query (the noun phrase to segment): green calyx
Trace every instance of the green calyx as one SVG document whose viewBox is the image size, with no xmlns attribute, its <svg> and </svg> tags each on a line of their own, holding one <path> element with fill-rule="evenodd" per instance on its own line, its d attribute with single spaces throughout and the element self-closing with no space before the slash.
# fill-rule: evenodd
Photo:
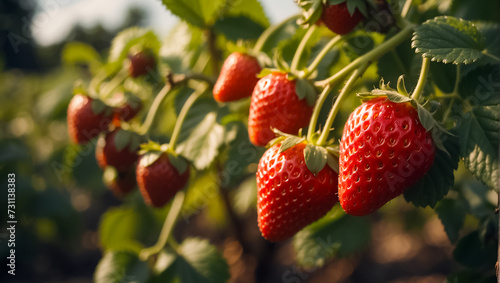
<svg viewBox="0 0 500 283">
<path fill-rule="evenodd" d="M 303 152 L 306 165 L 310 172 L 314 174 L 315 176 L 327 165 L 333 170 L 338 173 L 339 168 L 338 153 L 338 147 L 334 147 L 330 145 L 326 147 L 320 146 L 306 140 L 306 139 L 300 132 L 298 136 L 282 133 L 281 131 L 274 129 L 274 131 L 278 136 L 267 145 L 270 147 L 281 143 L 279 153 L 282 153 L 295 146 L 301 143 L 306 143 L 306 146 Z"/>
<path fill-rule="evenodd" d="M 96 98 L 92 98 L 91 105 L 92 110 L 96 115 L 103 114 L 105 115 L 103 116 L 110 116 L 112 113 L 112 108 L 107 105 L 101 100 Z"/>
<path fill-rule="evenodd" d="M 351 17 L 355 12 L 357 10 L 359 10 L 365 17 L 368 15 L 367 10 L 367 3 L 363 0 L 327 0 L 324 2 L 328 2 L 329 5 L 337 5 L 345 2 L 349 13 Z"/>
<path fill-rule="evenodd" d="M 303 11 L 301 17 L 297 21 L 298 24 L 303 26 L 306 28 L 310 26 L 315 24 L 321 17 L 325 0 L 297 0 L 296 2 Z"/>
<path fill-rule="evenodd" d="M 146 167 L 150 166 L 162 156 L 162 155 L 166 154 L 171 165 L 175 167 L 179 174 L 183 174 L 188 168 L 188 164 L 186 160 L 171 149 L 170 150 L 169 144 L 163 144 L 161 145 L 152 141 L 150 141 L 147 143 L 139 145 L 141 149 L 139 153 L 142 157 L 139 162 L 139 166 Z"/>
<path fill-rule="evenodd" d="M 135 152 L 139 149 L 142 137 L 143 136 L 141 136 L 135 132 L 123 129 L 119 129 L 116 134 L 115 133 L 114 140 L 115 146 L 118 151 L 122 151 L 122 150 L 127 148 L 131 152 Z"/>
<path fill-rule="evenodd" d="M 381 97 L 385 97 L 390 101 L 396 103 L 410 103 L 417 111 L 420 123 L 429 132 L 430 130 L 433 141 L 437 148 L 444 152 L 448 153 L 443 144 L 441 137 L 446 134 L 452 135 L 445 130 L 443 126 L 434 118 L 432 112 L 423 107 L 429 104 L 432 108 L 436 108 L 436 101 L 428 101 L 422 105 L 416 100 L 411 98 L 404 87 L 404 77 L 400 76 L 398 80 L 398 90 L 390 89 L 389 84 L 385 84 L 383 80 L 381 80 L 379 89 L 375 89 L 368 93 L 359 93 L 358 96 L 364 101 L 369 101 L 369 100 Z"/>
</svg>

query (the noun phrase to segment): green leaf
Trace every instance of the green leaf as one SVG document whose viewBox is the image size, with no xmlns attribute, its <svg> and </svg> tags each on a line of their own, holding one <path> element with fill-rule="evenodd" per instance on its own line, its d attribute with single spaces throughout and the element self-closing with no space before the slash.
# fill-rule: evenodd
<svg viewBox="0 0 500 283">
<path fill-rule="evenodd" d="M 160 61 L 159 64 L 159 69 L 162 76 L 166 76 L 168 72 L 181 73 L 185 73 L 189 71 L 189 69 L 197 58 L 199 53 L 198 51 L 202 45 L 203 35 L 201 30 L 193 28 L 184 22 L 180 22 L 172 29 L 162 42 L 159 52 Z"/>
<path fill-rule="evenodd" d="M 273 32 L 273 36 L 268 39 L 262 47 L 262 51 L 269 55 L 273 55 L 273 51 L 279 44 L 283 44 L 283 41 L 289 39 L 295 35 L 300 29 L 296 22 L 296 18 L 290 18 L 281 26 L 275 31 Z"/>
<path fill-rule="evenodd" d="M 421 25 L 415 28 L 415 32 L 412 41 L 412 47 L 415 48 L 415 52 L 429 58 L 433 61 L 458 64 L 462 63 L 469 64 L 479 59 L 483 56 L 482 52 L 485 48 L 484 37 L 480 31 L 475 26 L 472 22 L 467 21 L 448 16 L 440 16 L 425 22 Z"/>
<path fill-rule="evenodd" d="M 224 186 L 222 187 L 229 188 L 236 187 L 245 176 L 249 174 L 248 165 L 258 162 L 263 149 L 258 148 L 249 141 L 247 128 L 243 122 L 231 122 L 226 125 L 226 131 L 228 134 L 234 133 L 235 137 L 228 143 L 227 150 L 227 159 L 224 164 L 222 174 Z"/>
<path fill-rule="evenodd" d="M 416 206 L 424 207 L 428 206 L 433 207 L 446 195 L 454 183 L 454 170 L 458 169 L 459 156 L 457 138 L 448 135 L 443 144 L 449 154 L 440 150 L 436 149 L 435 157 L 433 164 L 427 173 L 416 183 L 404 192 L 404 197 L 407 202 L 411 202 Z"/>
<path fill-rule="evenodd" d="M 192 25 L 196 26 L 200 28 L 204 28 L 212 24 L 215 20 L 221 8 L 224 6 L 225 2 L 224 0 L 215 0 L 211 1 L 199 0 L 162 0 L 162 2 L 168 10 L 169 10 L 175 15 L 179 17 L 183 20 Z"/>
<path fill-rule="evenodd" d="M 495 241 L 491 241 L 483 245 L 480 235 L 478 231 L 474 231 L 469 234 L 463 237 L 458 243 L 453 253 L 453 258 L 459 263 L 466 266 L 477 269 L 488 266 L 494 266 L 495 264 L 497 252 L 497 246 Z"/>
<path fill-rule="evenodd" d="M 294 146 L 304 141 L 305 139 L 306 138 L 297 137 L 294 136 L 290 137 L 286 137 L 281 144 L 279 151 L 281 153 Z"/>
<path fill-rule="evenodd" d="M 147 209 L 143 206 L 129 208 L 125 207 L 111 208 L 102 215 L 99 228 L 100 243 L 105 250 L 126 250 L 139 251 L 143 246 L 142 241 L 150 239 L 150 235 L 156 230 L 153 217 Z"/>
<path fill-rule="evenodd" d="M 218 177 L 215 170 L 206 170 L 206 171 L 198 173 L 194 181 L 190 182 L 187 190 L 186 198 L 182 207 L 181 216 L 185 222 L 189 222 L 189 216 L 196 214 L 206 207 L 211 200 L 219 196 L 219 192 Z"/>
<path fill-rule="evenodd" d="M 466 214 L 467 207 L 461 200 L 451 199 L 443 199 L 436 205 L 435 210 L 444 227 L 446 233 L 451 243 L 456 243 L 459 238 L 459 232 L 463 227 Z"/>
<path fill-rule="evenodd" d="M 201 282 L 214 283 L 225 283 L 230 278 L 229 267 L 226 261 L 213 245 L 210 244 L 208 240 L 204 240 L 196 238 L 188 238 L 178 247 L 179 255 L 176 264 L 182 283 L 197 283 Z"/>
<path fill-rule="evenodd" d="M 405 74 L 405 84 L 412 87 L 416 85 L 419 77 L 419 72 L 421 67 L 422 57 L 414 52 L 411 48 L 411 39 L 403 41 L 403 42 L 393 50 L 386 53 L 377 61 L 377 65 L 378 73 L 383 80 L 394 85 L 396 84 L 400 75 Z M 390 38 L 388 34 L 385 39 L 386 42 Z"/>
<path fill-rule="evenodd" d="M 240 215 L 243 215 L 249 211 L 256 208 L 257 202 L 257 189 L 256 180 L 255 176 L 251 176 L 244 180 L 241 184 L 235 191 L 232 203 L 234 211 Z"/>
<path fill-rule="evenodd" d="M 370 230 L 369 223 L 365 218 L 346 215 L 338 204 L 324 217 L 312 224 L 306 227 L 294 237 L 293 245 L 296 253 L 298 263 L 302 266 L 307 267 L 320 267 L 324 265 L 327 260 L 337 256 L 342 257 L 359 250 L 367 245 L 370 239 Z"/>
<path fill-rule="evenodd" d="M 269 27 L 269 21 L 261 4 L 258 0 L 233 1 L 229 1 L 229 2 L 225 8 L 228 8 L 223 16 L 244 16 L 250 19 L 265 28 Z"/>
<path fill-rule="evenodd" d="M 327 157 L 328 153 L 326 149 L 326 148 L 309 143 L 305 146 L 304 153 L 304 157 L 306 165 L 311 172 L 315 175 L 317 175 L 325 166 L 327 162 Z"/>
<path fill-rule="evenodd" d="M 498 190 L 499 186 L 499 179 L 498 170 L 499 160 L 498 158 L 500 122 L 500 97 L 498 93 L 500 89 L 500 85 L 497 80 L 500 70 L 499 65 L 482 67 L 463 78 L 459 86 L 459 93 L 465 99 L 460 107 L 454 107 L 455 120 L 457 125 L 456 132 L 459 133 L 460 147 L 460 154 L 464 159 L 464 163 L 467 169 L 479 180 L 492 189 Z"/>
<path fill-rule="evenodd" d="M 308 80 L 304 79 L 297 79 L 296 82 L 296 88 L 295 88 L 297 96 L 298 96 L 299 100 L 301 100 L 305 98 L 307 102 L 312 107 L 315 103 L 317 95 L 316 90 L 314 87 Z"/>
<path fill-rule="evenodd" d="M 152 30 L 143 28 L 133 27 L 122 31 L 114 38 L 110 49 L 109 62 L 116 62 L 124 60 L 127 56 L 130 50 L 134 46 L 141 46 L 151 48 L 155 53 L 159 48 L 160 44 L 156 35 Z"/>
<path fill-rule="evenodd" d="M 132 134 L 130 131 L 122 130 L 120 130 L 115 134 L 114 139 L 115 146 L 118 151 L 121 151 L 131 142 Z"/>
<path fill-rule="evenodd" d="M 225 128 L 216 122 L 217 112 L 211 112 L 205 116 L 205 118 L 189 133 L 189 137 L 177 146 L 177 152 L 179 153 L 189 160 L 198 170 L 202 170 L 208 167 L 219 153 L 219 147 L 224 143 L 224 134 Z M 186 120 L 185 123 L 189 123 Z"/>
<path fill-rule="evenodd" d="M 165 249 L 159 253 L 155 264 L 153 270 L 155 273 L 153 277 L 147 283 L 181 283 L 177 275 L 176 264 L 177 254 L 169 249 Z"/>
<path fill-rule="evenodd" d="M 227 39 L 232 41 L 245 40 L 250 40 L 257 39 L 264 30 L 265 28 L 251 19 L 245 16 L 234 16 L 230 17 L 225 17 L 220 19 L 215 23 L 214 27 L 216 32 L 225 35 Z"/>
<path fill-rule="evenodd" d="M 84 64 L 88 64 L 91 69 L 95 70 L 102 65 L 101 62 L 101 58 L 98 52 L 91 45 L 81 42 L 70 42 L 64 45 L 63 49 L 61 53 L 63 63 L 70 65 Z"/>
<path fill-rule="evenodd" d="M 104 254 L 103 258 L 99 262 L 96 268 L 94 276 L 94 282 L 99 283 L 111 283 L 132 282 L 136 282 L 138 283 L 147 281 L 149 277 L 149 268 L 147 263 L 140 260 L 135 253 L 128 251 L 112 251 Z"/>
</svg>

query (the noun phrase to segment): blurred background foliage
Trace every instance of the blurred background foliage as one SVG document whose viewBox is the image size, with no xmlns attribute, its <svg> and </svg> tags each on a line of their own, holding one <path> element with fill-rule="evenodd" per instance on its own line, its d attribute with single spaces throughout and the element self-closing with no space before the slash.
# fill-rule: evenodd
<svg viewBox="0 0 500 283">
<path fill-rule="evenodd" d="M 19 282 L 91 282 L 93 273 L 104 249 L 116 250 L 126 247 L 138 250 L 155 242 L 168 208 L 154 209 L 146 207 L 137 191 L 121 202 L 102 183 L 102 172 L 96 164 L 93 146 L 70 146 L 66 131 L 66 108 L 72 95 L 73 82 L 78 79 L 90 79 L 91 73 L 87 65 L 69 65 L 61 60 L 64 47 L 69 42 L 83 42 L 94 48 L 100 58 L 106 58 L 113 38 L 119 31 L 132 26 L 142 26 L 147 13 L 139 8 L 132 8 L 121 25 L 111 31 L 98 24 L 89 29 L 76 25 L 64 41 L 48 46 L 36 46 L 25 27 L 25 21 L 33 17 L 34 11 L 16 1 L 1 1 L 0 6 L 0 22 L 3 28 L 0 40 L 0 175 L 2 187 L 6 188 L 7 174 L 16 173 L 16 260 Z M 495 282 L 492 267 L 495 263 L 498 217 L 493 213 L 497 204 L 497 194 L 475 180 L 464 167 L 459 167 L 455 174 L 455 186 L 448 196 L 458 202 L 441 202 L 436 209 L 415 207 L 399 197 L 371 216 L 358 218 L 343 215 L 336 205 L 324 222 L 320 221 L 301 233 L 295 241 L 284 244 L 271 244 L 262 239 L 256 224 L 255 201 L 256 197 L 255 178 L 243 176 L 230 184 L 230 190 L 219 193 L 217 168 L 211 168 L 199 173 L 191 185 L 176 233 L 177 237 L 197 236 L 207 238 L 221 250 L 231 268 L 231 282 L 381 282 L 443 282 L 451 274 L 448 280 L 471 278 L 470 283 L 482 276 L 484 282 Z M 447 2 L 454 15 L 467 19 L 500 22 L 496 2 L 483 9 L 472 9 L 473 1 L 427 1 L 432 6 L 422 17 L 431 18 L 439 14 Z M 320 268 L 314 267 L 325 257 L 314 254 L 300 243 L 311 237 L 321 237 L 323 229 L 333 223 L 342 229 L 328 233 L 337 237 L 328 252 L 336 253 L 339 257 Z M 319 68 L 318 77 L 327 76 L 332 62 L 340 62 L 337 67 L 343 66 L 382 40 L 381 36 L 376 35 L 366 49 L 354 49 L 348 44 L 342 47 L 344 52 L 332 51 Z M 356 91 L 366 91 L 379 84 L 379 70 L 385 72 L 387 80 L 395 81 L 401 72 L 392 73 L 392 60 L 388 57 L 378 66 L 372 66 L 367 72 L 363 81 L 356 86 Z M 173 127 L 174 111 L 179 111 L 183 95 L 178 95 L 164 103 L 165 113 L 155 127 L 169 134 Z M 289 40 L 279 41 L 294 32 L 284 31 L 267 47 L 282 45 L 284 60 L 290 60 L 303 34 L 298 33 Z M 193 29 L 180 23 L 171 33 L 170 37 L 192 47 L 198 45 Z M 344 105 L 333 131 L 338 136 L 351 110 L 361 102 L 352 95 Z M 0 262 L 5 267 L 8 252 L 4 227 L 7 213 L 1 212 Z M 12 45 L 7 36 L 9 32 L 23 36 L 27 42 Z M 228 35 L 218 43 L 225 44 L 233 31 L 224 30 L 227 26 L 222 23 L 215 28 Z M 421 65 L 412 58 L 404 57 L 406 67 Z M 318 46 L 307 50 L 313 54 L 319 52 L 326 41 L 318 41 Z M 312 263 L 309 268 L 298 268 L 295 252 L 305 266 Z M 444 231 L 442 220 L 457 224 Z M 201 100 L 200 108 L 209 109 L 212 102 Z M 1 207 L 6 207 L 6 192 L 0 195 Z M 1 273 L 0 281 L 9 283 L 7 273 Z M 404 54 L 410 42 L 395 50 Z M 256 159 L 247 165 L 255 170 L 260 151 Z M 251 39 L 258 36 L 259 32 L 249 32 L 246 36 Z M 321 121 L 325 120 L 328 109 L 323 109 Z M 408 78 L 406 84 L 413 85 L 416 78 Z M 236 214 L 227 214 L 228 203 Z M 181 40 L 187 28 L 189 40 Z M 236 123 L 226 127 L 243 127 Z M 453 246 L 460 237 L 457 249 Z M 183 61 L 177 67 L 182 71 Z"/>
</svg>

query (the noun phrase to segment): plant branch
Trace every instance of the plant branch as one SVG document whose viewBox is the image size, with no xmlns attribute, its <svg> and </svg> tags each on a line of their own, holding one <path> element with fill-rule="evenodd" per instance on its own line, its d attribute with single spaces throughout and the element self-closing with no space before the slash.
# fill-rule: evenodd
<svg viewBox="0 0 500 283">
<path fill-rule="evenodd" d="M 319 97 L 315 105 L 315 106 L 309 125 L 307 136 L 307 140 L 310 141 L 316 129 L 317 121 L 323 105 L 331 89 L 331 85 L 329 84 L 327 85 L 326 85 Z"/>
<path fill-rule="evenodd" d="M 164 248 L 168 241 L 172 232 L 174 226 L 180 213 L 185 197 L 185 191 L 179 191 L 174 198 L 171 206 L 159 236 L 157 242 L 154 246 L 149 247 L 142 250 L 139 255 L 141 259 L 145 261 L 153 255 L 157 254 Z"/>
<path fill-rule="evenodd" d="M 167 83 L 160 91 L 155 98 L 147 114 L 146 118 L 143 123 L 139 130 L 139 134 L 144 135 L 148 133 L 155 119 L 159 107 L 164 99 L 170 91 L 171 89 L 171 84 Z"/>
<path fill-rule="evenodd" d="M 257 54 L 257 53 L 261 51 L 268 39 L 278 30 L 291 20 L 299 18 L 302 15 L 298 14 L 287 18 L 281 22 L 279 24 L 268 27 L 261 35 L 258 39 L 253 49 L 253 53 Z"/>
<path fill-rule="evenodd" d="M 324 80 L 316 82 L 314 86 L 323 87 L 328 84 L 332 84 L 338 81 L 348 74 L 352 72 L 360 66 L 365 64 L 368 62 L 373 61 L 385 54 L 400 44 L 411 35 L 413 31 L 414 25 L 409 24 L 397 34 L 391 38 L 370 51 L 362 56 L 357 58 L 334 75 Z"/>
<path fill-rule="evenodd" d="M 160 91 L 155 98 L 150 108 L 146 118 L 144 122 L 139 131 L 139 133 L 143 135 L 147 134 L 151 127 L 155 119 L 158 109 L 162 102 L 170 91 L 175 88 L 186 83 L 187 81 L 192 80 L 202 81 L 208 83 L 211 87 L 215 82 L 212 77 L 199 73 L 191 73 L 193 74 L 183 75 L 185 74 L 175 75 L 169 74 L 167 77 L 167 82 L 165 86 Z"/>
<path fill-rule="evenodd" d="M 326 55 L 337 43 L 341 41 L 342 37 L 341 35 L 337 35 L 329 41 L 317 56 L 311 64 L 305 71 L 303 75 L 304 78 L 306 78 L 315 71 L 321 61 Z"/>
<path fill-rule="evenodd" d="M 364 65 L 354 71 L 337 98 L 330 112 L 326 122 L 316 144 L 322 146 L 320 145 L 325 145 L 328 138 L 329 133 L 332 126 L 337 113 L 340 109 L 341 103 L 347 96 L 350 90 L 358 78 L 362 77 L 364 71 L 368 68 L 369 64 L 365 63 Z"/>
<path fill-rule="evenodd" d="M 426 80 L 428 75 L 430 63 L 430 58 L 423 57 L 422 61 L 422 65 L 420 74 L 419 79 L 415 88 L 411 96 L 411 98 L 418 102 L 419 99 L 423 92 Z"/>
<path fill-rule="evenodd" d="M 206 30 L 206 34 L 208 46 L 211 58 L 210 57 L 212 64 L 212 75 L 214 76 L 218 76 L 220 70 L 219 67 L 219 62 L 221 59 L 220 53 L 216 45 L 216 35 L 213 29 L 214 28 L 210 28 Z"/>
<path fill-rule="evenodd" d="M 404 5 L 402 10 L 401 15 L 402 18 L 406 18 L 406 17 L 408 14 L 410 8 L 412 4 L 412 0 L 406 0 L 405 4 Z"/>
<path fill-rule="evenodd" d="M 291 72 L 294 73 L 296 72 L 301 58 L 307 43 L 316 29 L 316 25 L 311 25 L 307 31 L 299 44 L 292 60 L 291 67 Z"/>
<path fill-rule="evenodd" d="M 122 68 L 115 76 L 115 77 L 104 86 L 101 93 L 101 97 L 104 98 L 108 97 L 112 92 L 114 90 L 128 77 L 128 71 L 126 68 Z"/>
<path fill-rule="evenodd" d="M 198 87 L 191 95 L 186 101 L 182 108 L 175 125 L 169 144 L 169 149 L 175 151 L 176 142 L 177 142 L 180 132 L 183 123 L 186 117 L 189 110 L 197 99 L 207 90 L 207 86 L 201 83 Z"/>
</svg>

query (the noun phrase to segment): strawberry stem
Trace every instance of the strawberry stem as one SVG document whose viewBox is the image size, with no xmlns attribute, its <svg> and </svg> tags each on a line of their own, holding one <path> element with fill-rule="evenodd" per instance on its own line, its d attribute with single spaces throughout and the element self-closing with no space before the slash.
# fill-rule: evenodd
<svg viewBox="0 0 500 283">
<path fill-rule="evenodd" d="M 277 25 L 273 25 L 267 28 L 261 35 L 258 39 L 254 47 L 253 52 L 255 54 L 259 53 L 262 49 L 269 38 L 278 30 L 284 26 L 289 22 L 294 19 L 297 19 L 302 15 L 298 14 L 287 18 L 278 24 Z"/>
<path fill-rule="evenodd" d="M 316 144 L 321 146 L 326 144 L 330 130 L 333 124 L 335 118 L 337 114 L 340 109 L 341 103 L 347 96 L 350 90 L 358 78 L 361 78 L 365 70 L 368 68 L 369 64 L 365 63 L 364 65 L 354 71 L 351 76 L 346 83 L 344 87 L 341 91 L 334 104 L 330 111 L 330 112 L 324 127 L 316 143 Z"/>
<path fill-rule="evenodd" d="M 322 60 L 326 55 L 337 43 L 341 41 L 342 37 L 341 35 L 337 35 L 329 41 L 317 56 L 308 68 L 304 71 L 303 78 L 307 78 L 309 76 L 315 71 Z"/>
<path fill-rule="evenodd" d="M 401 15 L 402 18 L 406 18 L 406 15 L 407 17 L 409 11 L 412 4 L 412 0 L 406 0 L 405 4 L 404 5 L 402 10 Z"/>
<path fill-rule="evenodd" d="M 309 41 L 312 35 L 316 29 L 316 25 L 311 25 L 307 31 L 299 44 L 292 60 L 291 67 L 291 73 L 296 73 L 301 58 L 308 41 Z"/>
<path fill-rule="evenodd" d="M 326 85 L 319 97 L 315 105 L 315 106 L 309 125 L 307 136 L 307 140 L 310 142 L 313 135 L 316 129 L 317 121 L 322 107 L 331 89 L 332 85 L 328 84 L 329 85 Z"/>
<path fill-rule="evenodd" d="M 185 191 L 179 191 L 174 198 L 171 206 L 162 228 L 156 244 L 150 247 L 142 249 L 139 255 L 141 259 L 145 261 L 149 259 L 153 255 L 158 254 L 164 248 L 168 241 L 171 233 L 180 213 L 185 197 Z"/>
<path fill-rule="evenodd" d="M 142 135 L 144 135 L 148 133 L 156 116 L 158 110 L 160 105 L 171 89 L 171 84 L 167 83 L 160 91 L 155 98 L 149 110 L 146 118 L 144 122 L 138 132 Z"/>
<path fill-rule="evenodd" d="M 106 83 L 101 92 L 102 95 L 101 98 L 105 98 L 109 96 L 115 89 L 121 85 L 124 80 L 128 77 L 128 69 L 126 68 L 122 68 L 112 79 L 112 80 L 107 83 Z"/>
<path fill-rule="evenodd" d="M 189 110 L 197 99 L 207 90 L 207 86 L 204 84 L 200 84 L 196 89 L 190 96 L 186 101 L 182 108 L 175 125 L 169 144 L 169 148 L 173 151 L 175 151 L 176 142 L 177 142 L 180 132 L 183 123 L 186 117 Z"/>
<path fill-rule="evenodd" d="M 314 86 L 322 87 L 328 84 L 332 84 L 338 81 L 359 67 L 369 62 L 377 59 L 391 50 L 400 44 L 405 40 L 411 35 L 413 31 L 414 25 L 409 24 L 397 34 L 362 56 L 357 58 L 334 75 L 324 80 L 316 82 Z"/>
<path fill-rule="evenodd" d="M 428 75 L 430 63 L 430 59 L 425 57 L 423 57 L 422 64 L 422 66 L 418 82 L 412 95 L 411 98 L 418 102 L 419 99 L 423 92 L 426 80 Z"/>
</svg>

